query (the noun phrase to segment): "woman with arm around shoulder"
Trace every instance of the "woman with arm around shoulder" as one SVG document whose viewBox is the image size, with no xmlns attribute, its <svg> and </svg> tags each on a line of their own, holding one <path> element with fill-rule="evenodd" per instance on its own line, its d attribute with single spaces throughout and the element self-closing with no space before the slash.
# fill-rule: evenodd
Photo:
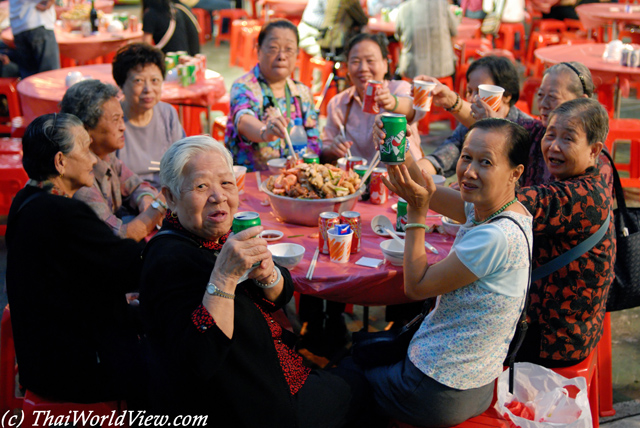
<svg viewBox="0 0 640 428">
<path fill-rule="evenodd" d="M 467 135 L 457 167 L 460 192 L 434 184 L 430 176 L 422 171 L 409 173 L 407 166 L 389 166 L 388 187 L 408 202 L 408 219 L 404 261 L 404 283 L 406 296 L 417 300 L 438 295 L 437 306 L 425 319 L 412 340 L 405 360 L 393 365 L 366 370 L 366 376 L 373 385 L 375 398 L 385 413 L 400 421 L 420 426 L 435 427 L 456 425 L 485 411 L 492 401 L 495 380 L 503 371 L 503 362 L 524 305 L 529 272 L 531 233 L 531 216 L 515 198 L 515 187 L 526 163 L 527 132 L 521 127 L 504 119 L 486 119 L 475 124 Z M 425 251 L 425 218 L 430 208 L 463 224 L 448 256 L 438 263 L 431 264 Z"/>
<path fill-rule="evenodd" d="M 258 63 L 251 71 L 234 82 L 230 91 L 231 103 L 225 135 L 225 144 L 232 152 L 234 164 L 245 166 L 251 171 L 266 170 L 268 160 L 290 155 L 283 140 L 286 133 L 291 131 L 296 119 L 300 119 L 307 133 L 307 152 L 320 153 L 320 145 L 317 127 L 317 115 L 309 88 L 290 78 L 294 70 L 298 53 L 299 36 L 296 27 L 289 21 L 282 19 L 276 19 L 263 26 L 258 37 Z"/>
</svg>

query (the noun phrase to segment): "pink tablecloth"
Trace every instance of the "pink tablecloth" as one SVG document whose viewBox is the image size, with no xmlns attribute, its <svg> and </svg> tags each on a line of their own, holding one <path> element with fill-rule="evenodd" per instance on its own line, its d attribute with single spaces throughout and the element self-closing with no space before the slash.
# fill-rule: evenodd
<svg viewBox="0 0 640 428">
<path fill-rule="evenodd" d="M 116 35 L 104 31 L 85 37 L 78 33 L 72 33 L 56 29 L 55 33 L 61 55 L 68 58 L 81 62 L 85 62 L 108 54 L 114 52 L 122 46 L 133 41 L 141 41 L 143 36 L 142 29 L 134 32 L 128 30 Z M 10 28 L 6 28 L 0 35 L 4 43 L 11 47 L 15 47 L 13 35 Z"/>
<path fill-rule="evenodd" d="M 95 0 L 95 8 L 104 12 L 105 13 L 112 13 L 114 5 L 114 0 Z M 55 6 L 57 18 L 59 18 L 62 13 L 70 9 L 70 7 Z M 9 7 L 9 1 L 0 2 L 0 9 L 4 9 L 8 11 Z"/>
<path fill-rule="evenodd" d="M 605 4 L 595 3 L 590 3 L 577 6 L 576 10 L 583 25 L 587 29 L 593 29 L 609 24 L 614 21 L 618 22 L 640 24 L 640 7 L 636 5 L 631 6 L 631 12 L 625 12 L 625 5 L 621 4 L 603 3 Z"/>
<path fill-rule="evenodd" d="M 27 124 L 40 115 L 59 111 L 58 104 L 66 92 L 65 79 L 68 73 L 72 71 L 79 71 L 85 76 L 115 85 L 113 78 L 110 64 L 95 65 L 72 67 L 39 73 L 20 81 L 17 86 L 21 102 L 25 124 Z M 164 82 L 162 94 L 162 100 L 168 103 L 206 107 L 211 106 L 226 93 L 223 76 L 216 72 L 207 69 L 206 79 L 184 88 L 175 82 Z"/>
<path fill-rule="evenodd" d="M 270 15 L 272 14 L 297 17 L 301 17 L 308 2 L 308 0 L 259 0 L 257 3 Z"/>
<path fill-rule="evenodd" d="M 372 218 L 378 214 L 384 214 L 395 223 L 395 215 L 390 206 L 398 201 L 394 197 L 386 205 L 374 205 L 368 202 L 358 202 L 354 209 L 362 215 L 362 248 L 360 252 L 351 255 L 348 264 L 330 263 L 328 255 L 320 253 L 312 280 L 306 280 L 306 274 L 318 244 L 317 227 L 308 227 L 284 223 L 278 220 L 272 212 L 271 207 L 262 205 L 261 201 L 268 199 L 267 195 L 258 191 L 255 173 L 247 174 L 245 194 L 240 195 L 240 210 L 256 211 L 260 214 L 262 225 L 267 229 L 276 229 L 284 232 L 284 238 L 274 243 L 289 242 L 303 245 L 306 249 L 302 262 L 291 270 L 296 286 L 296 291 L 335 301 L 372 306 L 402 303 L 411 301 L 403 293 L 403 267 L 394 266 L 387 262 L 377 269 L 359 266 L 354 263 L 362 257 L 385 259 L 378 244 L 386 239 L 375 234 L 370 225 Z M 439 250 L 439 256 L 428 253 L 430 262 L 442 260 L 448 253 L 454 240 L 452 236 L 429 232 L 426 239 Z"/>
<path fill-rule="evenodd" d="M 481 22 L 479 20 L 463 17 L 462 21 L 458 27 L 458 33 L 456 37 L 462 39 L 468 39 L 473 38 L 481 26 Z M 369 32 L 374 33 L 382 32 L 389 36 L 395 34 L 395 22 L 386 22 L 382 20 L 380 16 L 375 17 L 370 17 L 366 27 Z"/>
</svg>

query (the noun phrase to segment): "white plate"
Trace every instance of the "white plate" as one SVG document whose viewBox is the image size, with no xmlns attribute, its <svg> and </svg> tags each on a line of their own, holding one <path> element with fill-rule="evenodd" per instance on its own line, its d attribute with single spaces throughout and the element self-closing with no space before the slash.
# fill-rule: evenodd
<svg viewBox="0 0 640 428">
<path fill-rule="evenodd" d="M 276 230 L 264 230 L 261 234 L 260 236 L 267 241 L 271 242 L 272 241 L 276 241 L 282 238 L 283 236 L 283 232 Z"/>
<path fill-rule="evenodd" d="M 397 203 L 396 203 L 392 205 L 391 208 L 394 212 L 397 212 Z"/>
</svg>

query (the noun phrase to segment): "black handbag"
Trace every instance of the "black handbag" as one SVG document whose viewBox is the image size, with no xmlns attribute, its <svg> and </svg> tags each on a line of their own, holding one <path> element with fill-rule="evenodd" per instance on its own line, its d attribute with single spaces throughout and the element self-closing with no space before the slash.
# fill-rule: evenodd
<svg viewBox="0 0 640 428">
<path fill-rule="evenodd" d="M 614 212 L 614 220 L 616 239 L 616 258 L 614 267 L 615 277 L 608 294 L 606 310 L 611 312 L 640 306 L 640 226 L 640 208 L 627 208 L 620 180 L 612 158 L 609 153 L 604 150 L 603 151 L 611 163 L 613 169 L 614 191 L 618 207 Z"/>
</svg>

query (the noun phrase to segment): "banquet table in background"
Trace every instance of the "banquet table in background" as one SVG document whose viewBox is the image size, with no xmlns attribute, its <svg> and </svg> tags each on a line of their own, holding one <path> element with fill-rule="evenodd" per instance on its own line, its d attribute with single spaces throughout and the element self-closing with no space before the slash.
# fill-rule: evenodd
<svg viewBox="0 0 640 428">
<path fill-rule="evenodd" d="M 458 33 L 456 37 L 458 39 L 470 39 L 475 37 L 479 30 L 482 22 L 479 20 L 463 17 L 461 22 L 458 26 Z M 392 37 L 395 33 L 395 22 L 391 21 L 387 22 L 382 20 L 381 16 L 374 17 L 370 17 L 366 28 L 367 32 L 376 33 L 380 32 Z"/>
<path fill-rule="evenodd" d="M 611 81 L 615 82 L 616 90 L 616 97 L 614 113 L 614 117 L 619 117 L 620 108 L 621 90 L 622 86 L 628 89 L 629 82 L 634 81 L 640 81 L 640 68 L 623 66 L 616 62 L 608 62 L 601 58 L 607 44 L 599 43 L 592 44 L 568 45 L 556 45 L 537 49 L 534 53 L 536 57 L 544 63 L 553 65 L 562 62 L 569 62 L 574 61 L 581 62 L 591 71 L 596 88 L 601 84 Z"/>
<path fill-rule="evenodd" d="M 397 202 L 397 198 L 391 198 L 385 205 L 374 205 L 368 202 L 358 202 L 353 210 L 361 213 L 362 225 L 362 248 L 359 253 L 351 254 L 349 262 L 344 264 L 330 262 L 329 255 L 320 253 L 312 280 L 305 279 L 307 272 L 318 243 L 318 228 L 285 223 L 277 218 L 270 207 L 261 203 L 269 198 L 267 194 L 260 192 L 257 186 L 256 173 L 250 173 L 246 176 L 245 193 L 240 196 L 240 211 L 258 211 L 265 230 L 277 229 L 284 233 L 283 238 L 271 244 L 286 242 L 294 243 L 304 246 L 306 250 L 302 262 L 291 270 L 295 285 L 296 291 L 329 300 L 367 306 L 379 306 L 410 302 L 403 292 L 403 266 L 394 266 L 387 262 L 378 268 L 370 268 L 354 264 L 362 257 L 385 259 L 378 244 L 388 238 L 378 236 L 371 228 L 371 220 L 375 215 L 384 214 L 395 223 L 395 214 L 391 208 L 392 204 Z M 427 241 L 438 249 L 439 255 L 428 253 L 430 263 L 442 260 L 448 253 L 453 243 L 454 237 L 437 233 L 427 233 Z M 262 179 L 268 178 L 263 171 Z"/>
<path fill-rule="evenodd" d="M 95 0 L 95 8 L 104 12 L 105 13 L 113 13 L 114 1 L 112 0 Z M 55 6 L 56 13 L 58 20 L 61 14 L 71 9 L 71 6 Z M 8 11 L 9 7 L 9 1 L 2 1 L 0 4 L 0 9 L 4 9 Z"/>
<path fill-rule="evenodd" d="M 66 91 L 65 78 L 70 71 L 79 71 L 87 78 L 97 79 L 105 83 L 115 84 L 112 74 L 112 64 L 95 65 L 72 67 L 38 73 L 20 81 L 17 86 L 23 113 L 25 126 L 35 118 L 43 114 L 59 112 L 58 105 Z M 207 70 L 205 80 L 199 81 L 195 84 L 185 87 L 180 86 L 177 82 L 164 82 L 162 92 L 162 101 L 178 106 L 192 106 L 203 107 L 209 110 L 227 95 L 223 77 L 215 71 Z"/>
<path fill-rule="evenodd" d="M 631 24 L 640 25 L 640 6 L 636 5 L 630 5 L 630 11 L 626 13 L 624 4 L 606 3 L 587 3 L 589 4 L 578 5 L 575 9 L 585 29 L 589 30 L 604 26 L 612 26 L 612 40 L 618 39 L 618 26 L 621 24 Z"/>
</svg>

